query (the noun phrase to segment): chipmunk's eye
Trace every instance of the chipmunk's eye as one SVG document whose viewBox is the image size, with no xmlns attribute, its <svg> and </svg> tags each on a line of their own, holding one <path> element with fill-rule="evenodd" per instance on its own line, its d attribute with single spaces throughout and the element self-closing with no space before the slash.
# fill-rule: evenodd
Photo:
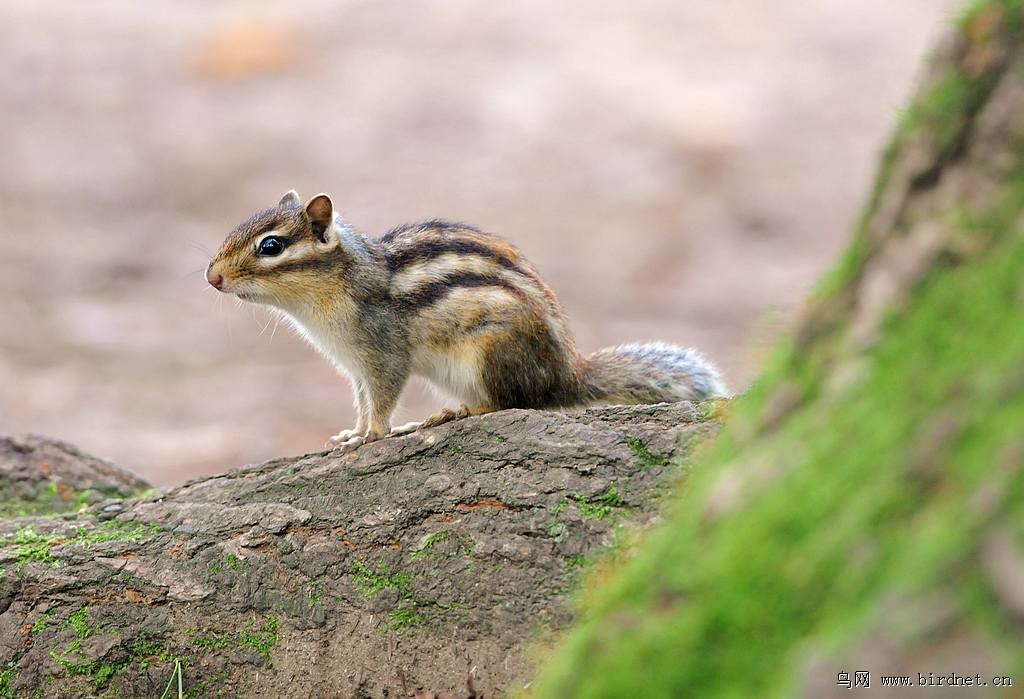
<svg viewBox="0 0 1024 699">
<path fill-rule="evenodd" d="M 258 256 L 263 256 L 270 257 L 280 255 L 283 251 L 285 247 L 284 242 L 281 238 L 274 236 L 268 236 L 259 243 L 256 251 Z"/>
</svg>

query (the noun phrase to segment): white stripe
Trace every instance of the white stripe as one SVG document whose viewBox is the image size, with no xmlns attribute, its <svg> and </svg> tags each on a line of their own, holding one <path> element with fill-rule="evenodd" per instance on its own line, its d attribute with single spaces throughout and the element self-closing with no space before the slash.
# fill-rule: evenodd
<svg viewBox="0 0 1024 699">
<path fill-rule="evenodd" d="M 459 273 L 473 273 L 487 275 L 502 276 L 503 269 L 492 260 L 484 256 L 459 253 L 447 253 L 440 256 L 405 266 L 393 274 L 391 282 L 391 289 L 394 294 L 399 295 L 411 293 L 422 287 Z"/>
</svg>

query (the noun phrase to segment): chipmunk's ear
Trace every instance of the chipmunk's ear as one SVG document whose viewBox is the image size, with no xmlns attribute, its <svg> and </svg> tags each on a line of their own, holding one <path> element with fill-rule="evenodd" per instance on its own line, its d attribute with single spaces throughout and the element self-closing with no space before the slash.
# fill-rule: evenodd
<svg viewBox="0 0 1024 699">
<path fill-rule="evenodd" d="M 305 211 L 312 224 L 314 234 L 320 242 L 327 243 L 329 238 L 329 232 L 332 228 L 333 224 L 333 205 L 329 196 L 325 194 L 319 194 L 314 197 L 306 204 Z"/>
<path fill-rule="evenodd" d="M 301 200 L 298 194 L 295 190 L 290 190 L 284 194 L 284 195 L 277 206 L 289 208 L 301 208 Z"/>
</svg>

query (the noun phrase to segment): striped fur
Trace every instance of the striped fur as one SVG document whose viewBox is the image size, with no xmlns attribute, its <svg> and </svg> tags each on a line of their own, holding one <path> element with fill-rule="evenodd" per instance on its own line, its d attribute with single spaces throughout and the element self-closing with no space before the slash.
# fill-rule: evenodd
<svg viewBox="0 0 1024 699">
<path fill-rule="evenodd" d="M 465 225 L 438 220 L 394 228 L 376 241 L 356 233 L 335 214 L 328 198 L 320 194 L 303 209 L 292 191 L 274 208 L 258 213 L 235 228 L 208 269 L 207 276 L 224 291 L 277 308 L 309 342 L 353 380 L 359 424 L 339 437 L 362 442 L 385 435 L 390 428 L 390 415 L 409 376 L 417 374 L 470 407 L 459 415 L 508 408 L 552 408 L 603 402 L 657 402 L 725 395 L 719 373 L 694 351 L 664 344 L 630 345 L 607 349 L 586 357 L 579 356 L 555 294 L 511 243 Z M 279 257 L 259 257 L 256 245 L 268 235 L 280 236 L 287 244 Z M 428 421 L 429 425 L 457 414 L 449 411 Z"/>
</svg>

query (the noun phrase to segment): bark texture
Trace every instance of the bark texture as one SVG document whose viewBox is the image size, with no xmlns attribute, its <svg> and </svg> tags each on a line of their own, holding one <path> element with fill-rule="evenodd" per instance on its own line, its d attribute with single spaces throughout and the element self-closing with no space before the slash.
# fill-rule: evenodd
<svg viewBox="0 0 1024 699">
<path fill-rule="evenodd" d="M 6 478 L 1 502 L 9 511 L 0 528 L 0 697 L 158 696 L 177 696 L 178 667 L 186 696 L 365 697 L 406 696 L 420 686 L 465 694 L 467 673 L 475 667 L 476 689 L 488 697 L 501 696 L 530 676 L 529 646 L 568 624 L 573 616 L 566 594 L 583 569 L 615 545 L 623 524 L 644 525 L 656 516 L 660 494 L 681 477 L 695 441 L 716 428 L 706 405 L 683 404 L 595 409 L 574 413 L 503 411 L 372 444 L 345 455 L 322 453 L 276 460 L 190 483 L 169 492 L 120 499 L 147 486 L 129 474 L 60 443 L 37 438 L 0 440 L 0 473 Z M 42 515 L 39 508 L 55 511 L 54 497 L 75 511 Z"/>
</svg>

